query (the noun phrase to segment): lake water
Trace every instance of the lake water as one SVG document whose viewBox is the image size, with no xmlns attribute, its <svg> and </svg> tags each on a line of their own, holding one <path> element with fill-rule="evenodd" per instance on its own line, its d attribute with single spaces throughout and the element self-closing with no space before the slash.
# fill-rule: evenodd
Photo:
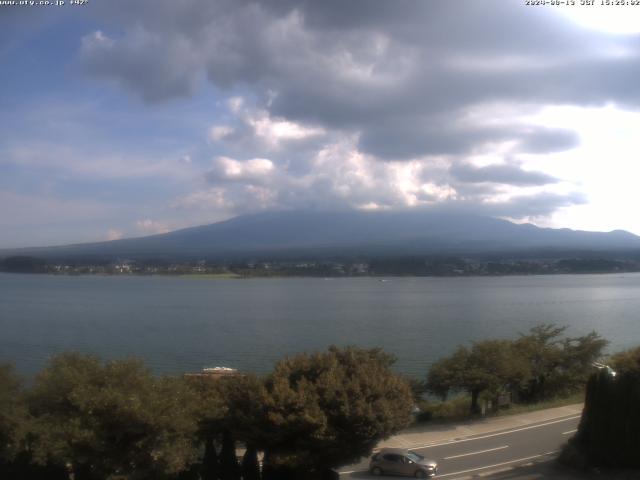
<svg viewBox="0 0 640 480">
<path fill-rule="evenodd" d="M 133 355 L 142 357 L 155 372 L 170 373 L 197 371 L 206 366 L 229 366 L 258 373 L 267 372 L 280 357 L 298 352 L 324 349 L 331 344 L 382 348 L 397 355 L 396 370 L 422 378 L 433 361 L 451 352 L 459 344 L 486 338 L 512 338 L 543 321 L 569 326 L 568 334 L 578 336 L 594 330 L 611 341 L 610 352 L 640 344 L 640 274 L 535 276 L 478 278 L 366 278 L 325 279 L 305 278 L 222 280 L 157 277 L 60 276 L 0 274 L 0 361 L 12 361 L 21 373 L 30 375 L 39 370 L 53 353 L 71 350 L 94 353 L 108 359 Z"/>
</svg>

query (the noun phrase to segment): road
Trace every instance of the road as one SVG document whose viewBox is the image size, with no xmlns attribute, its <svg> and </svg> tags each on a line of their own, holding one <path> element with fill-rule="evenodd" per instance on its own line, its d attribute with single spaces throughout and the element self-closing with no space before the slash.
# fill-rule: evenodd
<svg viewBox="0 0 640 480">
<path fill-rule="evenodd" d="M 411 450 L 431 459 L 437 460 L 439 466 L 437 478 L 452 480 L 528 464 L 532 462 L 549 460 L 555 457 L 562 446 L 576 431 L 580 415 L 571 415 L 543 422 L 475 436 L 422 446 Z M 367 472 L 368 460 L 357 464 L 341 469 L 341 478 L 374 478 Z"/>
</svg>

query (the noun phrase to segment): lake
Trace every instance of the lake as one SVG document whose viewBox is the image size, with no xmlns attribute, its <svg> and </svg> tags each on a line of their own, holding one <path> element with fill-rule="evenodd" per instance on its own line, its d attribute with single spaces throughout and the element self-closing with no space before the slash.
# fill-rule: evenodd
<svg viewBox="0 0 640 480">
<path fill-rule="evenodd" d="M 567 333 L 575 337 L 595 330 L 610 341 L 610 352 L 640 344 L 640 274 L 526 276 L 459 278 L 348 278 L 334 279 L 296 278 L 229 280 L 176 277 L 64 276 L 0 274 L 0 361 L 12 361 L 20 372 L 29 376 L 39 370 L 53 353 L 71 350 L 94 353 L 104 358 L 119 358 L 131 355 L 142 357 L 156 373 L 197 371 L 206 366 L 228 366 L 258 373 L 268 372 L 280 357 L 304 351 L 321 350 L 332 344 L 382 348 L 397 355 L 397 371 L 423 378 L 432 362 L 452 352 L 458 344 L 485 338 L 512 338 L 541 322 L 570 326 Z"/>
</svg>

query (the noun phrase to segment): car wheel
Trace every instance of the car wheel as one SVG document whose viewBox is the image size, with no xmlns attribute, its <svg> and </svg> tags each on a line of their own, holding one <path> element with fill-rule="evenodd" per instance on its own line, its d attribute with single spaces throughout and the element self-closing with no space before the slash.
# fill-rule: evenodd
<svg viewBox="0 0 640 480">
<path fill-rule="evenodd" d="M 422 470 L 417 470 L 415 473 L 415 478 L 427 478 L 427 474 Z"/>
<path fill-rule="evenodd" d="M 382 475 L 383 472 L 381 468 L 377 467 L 374 467 L 371 471 L 371 472 L 374 476 L 378 476 Z"/>
</svg>

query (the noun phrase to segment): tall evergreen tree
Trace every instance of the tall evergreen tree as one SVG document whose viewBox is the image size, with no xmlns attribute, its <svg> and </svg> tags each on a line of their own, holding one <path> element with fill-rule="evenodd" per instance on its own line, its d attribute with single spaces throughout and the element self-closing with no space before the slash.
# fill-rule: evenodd
<svg viewBox="0 0 640 480">
<path fill-rule="evenodd" d="M 202 462 L 202 470 L 201 474 L 202 480 L 219 480 L 219 461 L 212 435 L 206 437 L 204 456 Z"/>
<path fill-rule="evenodd" d="M 234 439 L 230 430 L 225 430 L 223 434 L 222 447 L 220 455 L 220 480 L 240 480 L 240 471 L 237 459 Z"/>
<path fill-rule="evenodd" d="M 249 444 L 243 456 L 241 472 L 242 472 L 242 480 L 260 480 L 260 469 L 257 454 L 257 448 L 253 445 Z"/>
</svg>

